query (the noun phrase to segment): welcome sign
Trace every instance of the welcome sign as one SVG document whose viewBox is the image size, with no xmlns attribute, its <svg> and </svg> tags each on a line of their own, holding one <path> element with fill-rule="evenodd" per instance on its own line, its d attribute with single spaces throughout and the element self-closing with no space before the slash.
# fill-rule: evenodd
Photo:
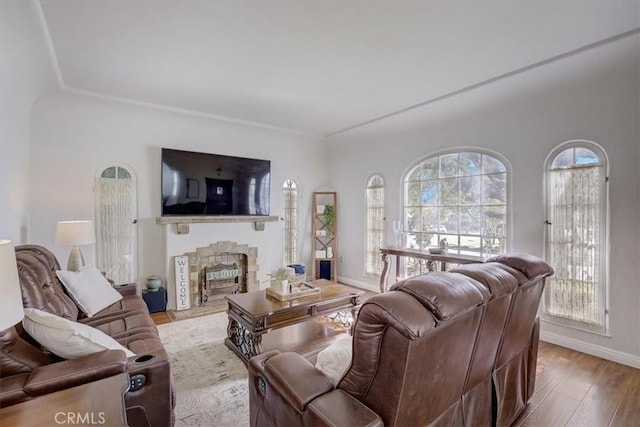
<svg viewBox="0 0 640 427">
<path fill-rule="evenodd" d="M 176 296 L 176 310 L 182 310 L 189 309 L 190 307 L 189 271 L 188 256 L 174 256 L 175 270 Z"/>
</svg>

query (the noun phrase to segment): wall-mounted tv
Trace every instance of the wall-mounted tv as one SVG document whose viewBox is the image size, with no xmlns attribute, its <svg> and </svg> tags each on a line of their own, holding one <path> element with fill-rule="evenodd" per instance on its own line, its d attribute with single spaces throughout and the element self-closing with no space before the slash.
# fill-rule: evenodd
<svg viewBox="0 0 640 427">
<path fill-rule="evenodd" d="M 221 155 L 162 148 L 162 216 L 182 216 L 249 215 L 263 216 L 269 215 L 270 203 L 270 161 Z"/>
</svg>

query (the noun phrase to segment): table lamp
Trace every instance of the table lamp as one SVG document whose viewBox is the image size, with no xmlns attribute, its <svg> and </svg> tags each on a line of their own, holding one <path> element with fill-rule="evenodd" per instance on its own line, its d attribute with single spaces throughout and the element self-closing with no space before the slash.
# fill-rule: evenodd
<svg viewBox="0 0 640 427">
<path fill-rule="evenodd" d="M 12 327 L 23 320 L 24 315 L 21 289 L 19 281 L 14 245 L 8 240 L 0 240 L 0 293 L 1 297 L 0 302 L 0 330 L 4 330 Z"/>
<path fill-rule="evenodd" d="M 95 240 L 93 221 L 88 220 L 74 221 L 61 221 L 57 223 L 56 232 L 56 244 L 63 246 L 72 246 L 68 261 L 67 268 L 68 271 L 78 271 L 84 264 L 84 259 L 78 245 L 94 244 Z"/>
</svg>

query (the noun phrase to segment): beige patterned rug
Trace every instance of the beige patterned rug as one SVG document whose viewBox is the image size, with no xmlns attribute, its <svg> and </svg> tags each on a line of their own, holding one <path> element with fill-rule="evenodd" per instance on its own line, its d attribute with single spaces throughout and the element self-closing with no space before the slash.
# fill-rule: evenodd
<svg viewBox="0 0 640 427">
<path fill-rule="evenodd" d="M 182 320 L 157 326 L 162 341 L 170 357 L 176 392 L 176 427 L 197 426 L 241 427 L 249 425 L 248 377 L 246 367 L 235 354 L 225 347 L 224 342 L 226 336 L 227 316 L 225 312 Z"/>
</svg>

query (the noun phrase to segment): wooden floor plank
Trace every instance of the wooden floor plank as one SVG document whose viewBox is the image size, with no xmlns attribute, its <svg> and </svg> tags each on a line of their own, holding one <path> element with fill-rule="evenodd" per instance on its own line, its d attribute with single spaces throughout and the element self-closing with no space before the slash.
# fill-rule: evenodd
<svg viewBox="0 0 640 427">
<path fill-rule="evenodd" d="M 541 427 L 564 426 L 571 417 L 580 402 L 578 399 L 559 393 L 552 391 L 547 398 L 542 401 L 526 418 L 520 425 L 524 427 Z"/>
<path fill-rule="evenodd" d="M 600 375 L 606 364 L 604 360 L 587 354 L 579 353 L 572 367 L 571 373 L 565 377 L 561 383 L 556 388 L 553 392 L 561 393 L 582 401 L 590 390 L 596 380 Z"/>
<path fill-rule="evenodd" d="M 627 367 L 624 367 L 631 380 L 625 391 L 621 391 L 624 393 L 624 397 L 613 418 L 610 424 L 611 427 L 640 427 L 640 370 Z"/>
<path fill-rule="evenodd" d="M 574 427 L 590 427 L 607 426 L 610 422 L 628 392 L 633 380 L 633 369 L 613 362 L 607 362 L 603 360 L 600 374 L 595 380 L 589 391 L 580 404 L 567 424 L 567 426 Z"/>
<path fill-rule="evenodd" d="M 555 389 L 574 375 L 579 374 L 580 366 L 577 361 L 587 356 L 569 349 L 540 341 L 539 345 L 538 360 L 536 372 L 536 382 L 534 392 L 527 407 L 523 413 L 513 425 L 518 426 L 525 425 L 529 416 L 537 416 L 537 408 L 552 394 L 554 394 L 551 398 L 556 397 L 554 393 Z M 570 398 L 573 394 L 575 400 L 579 401 L 583 397 L 587 390 L 583 388 L 583 393 L 580 395 L 576 393 L 566 393 Z"/>
</svg>

